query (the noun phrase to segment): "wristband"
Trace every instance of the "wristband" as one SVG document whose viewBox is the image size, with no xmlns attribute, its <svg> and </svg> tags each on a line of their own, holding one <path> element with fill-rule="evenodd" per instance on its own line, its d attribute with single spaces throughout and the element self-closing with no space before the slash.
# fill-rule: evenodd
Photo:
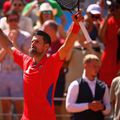
<svg viewBox="0 0 120 120">
<path fill-rule="evenodd" d="M 78 34 L 77 33 L 79 32 L 80 28 L 79 24 L 75 24 L 75 22 L 72 27 L 72 33 Z"/>
</svg>

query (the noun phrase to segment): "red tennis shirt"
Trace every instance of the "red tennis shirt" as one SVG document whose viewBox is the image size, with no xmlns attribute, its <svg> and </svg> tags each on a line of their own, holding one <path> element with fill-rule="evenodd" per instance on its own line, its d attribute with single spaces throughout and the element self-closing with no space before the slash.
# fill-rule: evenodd
<svg viewBox="0 0 120 120">
<path fill-rule="evenodd" d="M 50 57 L 44 56 L 40 62 L 35 66 L 31 57 L 26 55 L 22 53 L 18 50 L 15 50 L 14 53 L 14 59 L 17 64 L 23 69 L 24 89 L 24 108 L 23 115 L 21 120 L 54 120 L 56 119 L 54 110 L 54 106 L 53 102 L 54 94 L 55 87 L 59 73 L 59 71 L 64 61 L 61 61 L 59 55 L 59 53 L 57 52 Z"/>
</svg>

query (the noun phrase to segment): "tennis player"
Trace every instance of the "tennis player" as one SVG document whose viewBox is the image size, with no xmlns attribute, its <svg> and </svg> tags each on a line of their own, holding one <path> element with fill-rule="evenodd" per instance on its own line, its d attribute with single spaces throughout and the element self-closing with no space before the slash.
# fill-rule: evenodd
<svg viewBox="0 0 120 120">
<path fill-rule="evenodd" d="M 10 41 L 8 37 L 0 30 L 0 43 L 1 45 L 22 69 L 24 74 L 23 79 L 24 77 L 24 109 L 23 114 L 21 120 L 54 120 L 56 119 L 54 109 L 53 99 L 54 95 L 55 86 L 56 84 L 59 71 L 63 63 L 67 56 L 75 41 L 80 28 L 78 22 L 80 22 L 83 18 L 81 14 L 81 11 L 78 12 L 72 16 L 74 22 L 72 23 L 71 28 L 68 33 L 65 43 L 63 45 L 56 53 L 49 57 L 46 56 L 46 53 L 49 48 L 51 43 L 51 39 L 49 35 L 43 31 L 37 31 L 33 36 L 30 49 L 29 52 L 30 52 L 30 56 L 27 55 L 23 53 L 14 47 L 10 45 Z"/>
</svg>

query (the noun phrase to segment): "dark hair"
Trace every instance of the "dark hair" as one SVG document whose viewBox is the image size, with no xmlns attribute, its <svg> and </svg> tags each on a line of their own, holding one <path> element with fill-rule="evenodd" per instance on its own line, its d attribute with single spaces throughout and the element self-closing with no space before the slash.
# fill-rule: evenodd
<svg viewBox="0 0 120 120">
<path fill-rule="evenodd" d="M 39 30 L 37 30 L 34 34 L 34 36 L 38 35 L 43 36 L 43 38 L 46 44 L 47 42 L 50 46 L 51 42 L 51 38 L 46 32 Z"/>
<path fill-rule="evenodd" d="M 19 20 L 20 15 L 19 17 L 19 14 L 14 10 L 9 10 L 5 15 L 7 18 L 11 15 L 16 15 Z"/>
</svg>

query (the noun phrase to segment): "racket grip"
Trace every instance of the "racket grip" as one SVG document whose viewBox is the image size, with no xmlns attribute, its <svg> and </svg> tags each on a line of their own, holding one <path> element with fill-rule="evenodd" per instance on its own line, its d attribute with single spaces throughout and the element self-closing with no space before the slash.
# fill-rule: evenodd
<svg viewBox="0 0 120 120">
<path fill-rule="evenodd" d="M 83 22 L 79 22 L 79 24 L 84 35 L 87 41 L 90 42 L 92 41 L 89 35 L 87 30 L 84 25 Z"/>
</svg>

